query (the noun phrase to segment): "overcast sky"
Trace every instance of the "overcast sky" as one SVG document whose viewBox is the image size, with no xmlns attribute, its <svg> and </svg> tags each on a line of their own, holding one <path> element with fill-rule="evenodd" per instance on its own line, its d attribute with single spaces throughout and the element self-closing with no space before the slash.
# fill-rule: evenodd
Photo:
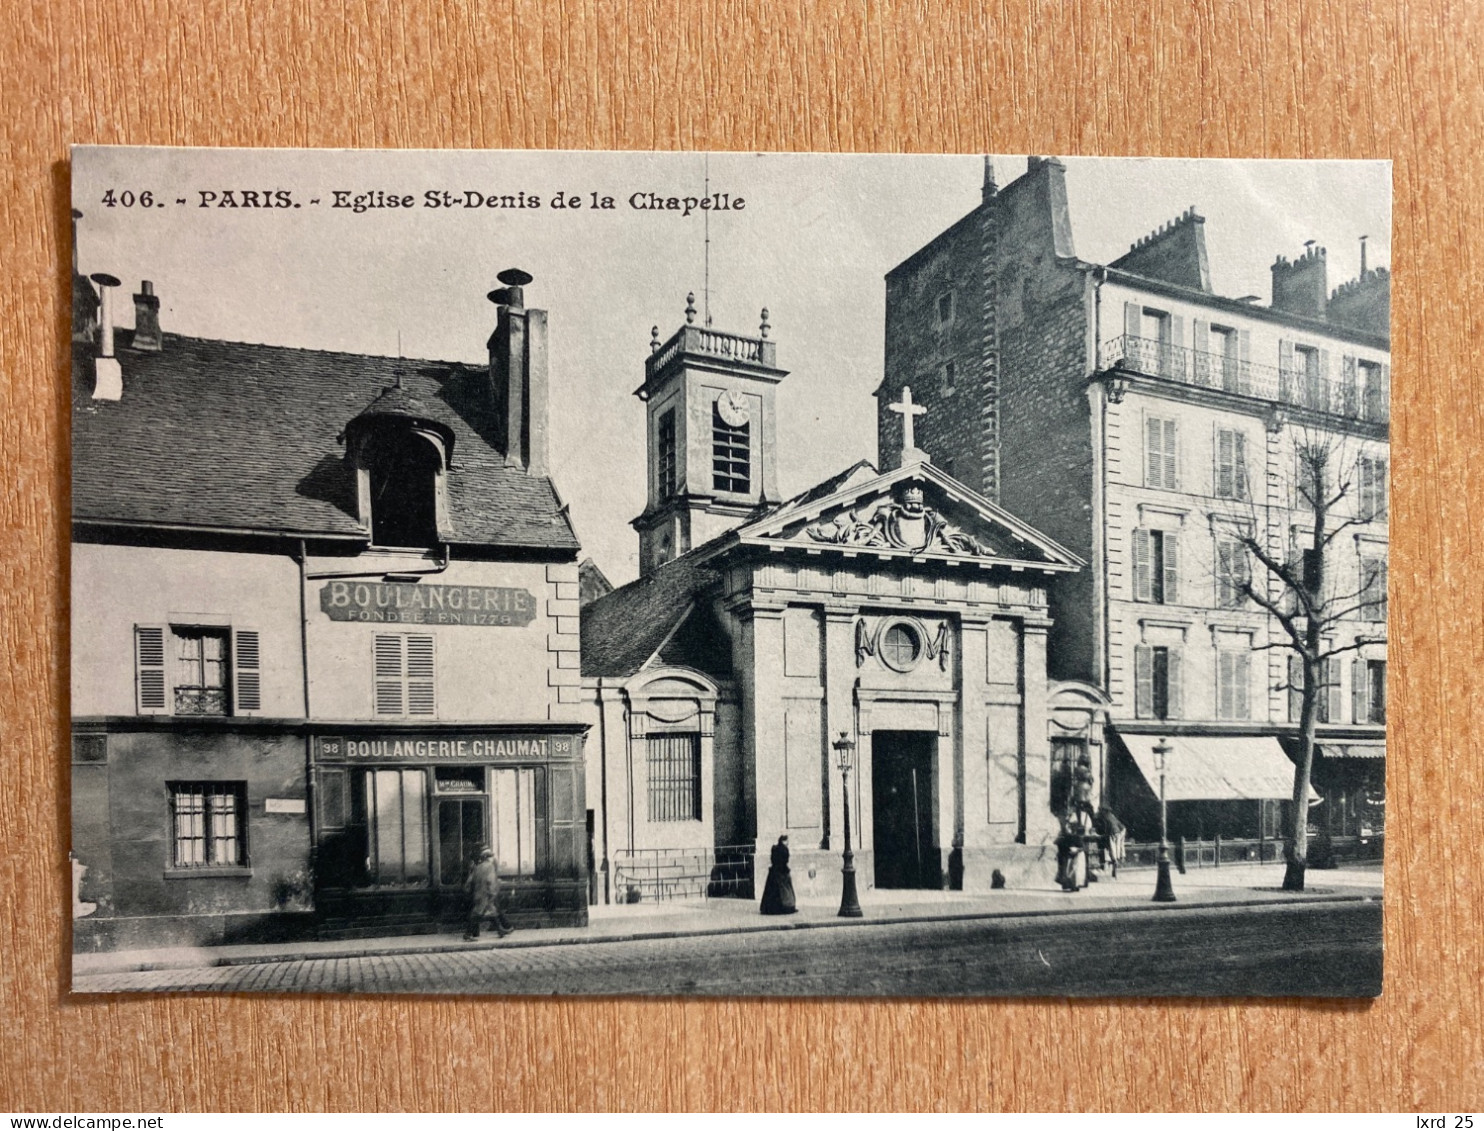
<svg viewBox="0 0 1484 1131">
<path fill-rule="evenodd" d="M 667 338 L 682 321 L 687 291 L 704 294 L 703 214 L 631 209 L 632 193 L 702 196 L 709 160 L 700 154 L 150 149 L 76 149 L 72 178 L 81 270 L 117 274 L 125 283 L 116 321 L 132 324 L 130 294 L 144 277 L 155 282 L 165 330 L 200 337 L 482 363 L 495 312 L 485 297 L 503 267 L 521 266 L 536 278 L 526 289 L 526 304 L 550 311 L 553 474 L 588 554 L 619 584 L 637 574 L 637 537 L 627 523 L 644 507 L 643 406 L 630 394 L 641 383 L 652 324 Z M 885 272 L 978 203 L 984 167 L 980 156 L 712 154 L 709 159 L 710 191 L 745 199 L 745 207 L 710 214 L 710 306 L 715 328 L 755 335 L 761 307 L 768 307 L 780 365 L 792 372 L 779 391 L 780 488 L 791 494 L 862 458 L 876 459 L 873 391 L 882 374 Z M 1077 254 L 1104 263 L 1192 204 L 1204 217 L 1215 291 L 1270 299 L 1269 267 L 1277 254 L 1295 256 L 1310 238 L 1327 247 L 1331 287 L 1357 274 L 1360 235 L 1369 235 L 1369 264 L 1390 265 L 1390 167 L 1385 162 L 1285 162 L 1067 158 L 1067 182 Z M 201 193 L 285 191 L 298 208 L 201 208 Z M 415 208 L 354 210 L 331 207 L 335 192 L 412 195 Z M 539 195 L 540 209 L 463 207 L 470 192 Z M 1023 173 L 1024 157 L 996 157 L 1001 186 Z M 551 207 L 556 192 L 579 194 L 580 209 Z M 453 194 L 455 207 L 426 207 L 429 191 Z M 613 210 L 593 210 L 592 193 L 614 198 Z"/>
</svg>

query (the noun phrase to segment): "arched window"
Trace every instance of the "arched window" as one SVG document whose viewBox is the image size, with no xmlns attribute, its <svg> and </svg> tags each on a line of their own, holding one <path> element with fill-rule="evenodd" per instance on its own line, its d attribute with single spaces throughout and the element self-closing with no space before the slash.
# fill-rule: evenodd
<svg viewBox="0 0 1484 1131">
<path fill-rule="evenodd" d="M 383 546 L 430 547 L 438 542 L 436 494 L 438 474 L 442 464 L 441 455 L 431 442 L 419 436 L 405 433 L 401 435 L 383 435 L 374 446 L 369 459 L 372 543 Z"/>
</svg>

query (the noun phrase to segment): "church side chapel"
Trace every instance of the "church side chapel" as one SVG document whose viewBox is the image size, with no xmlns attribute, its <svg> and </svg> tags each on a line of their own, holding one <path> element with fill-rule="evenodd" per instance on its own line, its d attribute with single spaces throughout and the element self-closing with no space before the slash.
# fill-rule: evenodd
<svg viewBox="0 0 1484 1131">
<path fill-rule="evenodd" d="M 647 412 L 648 502 L 633 524 L 640 537 L 640 579 L 587 603 L 581 615 L 584 698 L 592 715 L 587 777 L 599 898 L 612 903 L 757 893 L 773 846 L 786 835 L 799 898 L 839 899 L 847 828 L 860 889 L 988 889 L 997 870 L 1013 883 L 1049 881 L 1055 869 L 1057 824 L 1052 798 L 1047 667 L 1048 587 L 1054 576 L 1082 568 L 1078 557 L 934 466 L 914 444 L 913 421 L 925 411 L 905 388 L 896 410 L 906 425 L 899 468 L 883 473 L 865 460 L 787 500 L 777 491 L 776 397 L 783 378 L 764 309 L 758 337 L 736 335 L 695 324 L 692 304 L 685 323 L 664 343 L 655 330 L 639 396 Z"/>
</svg>

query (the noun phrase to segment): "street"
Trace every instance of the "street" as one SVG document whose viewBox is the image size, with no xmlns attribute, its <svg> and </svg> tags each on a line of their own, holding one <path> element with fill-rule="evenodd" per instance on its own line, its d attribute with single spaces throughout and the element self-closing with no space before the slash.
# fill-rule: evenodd
<svg viewBox="0 0 1484 1131">
<path fill-rule="evenodd" d="M 78 994 L 143 991 L 508 994 L 787 996 L 1262 995 L 1370 996 L 1381 992 L 1382 914 L 1379 900 L 1362 901 L 1220 908 L 1161 908 L 1118 913 L 1099 912 L 873 925 L 868 923 L 781 931 L 520 947 L 498 945 L 461 951 L 299 960 L 201 968 L 96 974 L 73 979 Z"/>
</svg>

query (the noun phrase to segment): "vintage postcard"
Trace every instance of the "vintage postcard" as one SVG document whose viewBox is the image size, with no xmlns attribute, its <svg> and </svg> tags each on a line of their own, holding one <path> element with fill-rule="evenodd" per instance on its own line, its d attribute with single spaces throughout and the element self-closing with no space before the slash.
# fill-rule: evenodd
<svg viewBox="0 0 1484 1131">
<path fill-rule="evenodd" d="M 1391 193 L 1389 163 L 875 155 L 219 150 L 84 147 L 73 151 L 71 908 L 74 990 L 782 995 L 1375 995 L 1381 991 L 1386 742 Z"/>
</svg>

